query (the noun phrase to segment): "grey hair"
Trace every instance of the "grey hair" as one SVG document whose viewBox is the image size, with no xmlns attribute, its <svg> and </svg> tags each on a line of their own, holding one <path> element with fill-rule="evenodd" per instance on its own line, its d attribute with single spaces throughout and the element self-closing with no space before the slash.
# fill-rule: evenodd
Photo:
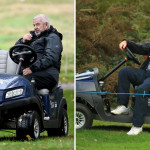
<svg viewBox="0 0 150 150">
<path fill-rule="evenodd" d="M 34 20 L 38 18 L 42 18 L 42 22 L 44 23 L 47 22 L 49 27 L 50 27 L 50 21 L 48 17 L 46 15 L 42 14 L 40 14 L 36 15 L 33 19 Z"/>
</svg>

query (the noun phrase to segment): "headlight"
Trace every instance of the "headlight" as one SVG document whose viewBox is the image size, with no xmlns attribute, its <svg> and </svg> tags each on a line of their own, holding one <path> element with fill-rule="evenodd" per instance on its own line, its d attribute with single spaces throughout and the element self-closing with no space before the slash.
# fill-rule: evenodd
<svg viewBox="0 0 150 150">
<path fill-rule="evenodd" d="M 13 90 L 10 91 L 7 91 L 5 95 L 5 99 L 6 99 L 14 97 L 19 96 L 23 94 L 23 89 L 21 88 Z"/>
</svg>

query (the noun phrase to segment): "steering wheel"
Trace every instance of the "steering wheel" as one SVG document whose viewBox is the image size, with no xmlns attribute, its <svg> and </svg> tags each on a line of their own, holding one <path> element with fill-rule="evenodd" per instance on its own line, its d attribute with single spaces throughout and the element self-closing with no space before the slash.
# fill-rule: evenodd
<svg viewBox="0 0 150 150">
<path fill-rule="evenodd" d="M 136 64 L 141 65 L 141 63 L 139 61 L 130 50 L 127 46 L 125 49 L 126 51 L 127 59 L 129 60 L 133 60 Z"/>
<path fill-rule="evenodd" d="M 11 59 L 17 64 L 19 64 L 20 59 L 21 59 L 23 60 L 22 65 L 22 66 L 26 66 L 26 67 L 31 65 L 35 62 L 37 58 L 37 54 L 35 52 L 30 46 L 23 44 L 18 44 L 10 48 L 9 54 Z"/>
</svg>

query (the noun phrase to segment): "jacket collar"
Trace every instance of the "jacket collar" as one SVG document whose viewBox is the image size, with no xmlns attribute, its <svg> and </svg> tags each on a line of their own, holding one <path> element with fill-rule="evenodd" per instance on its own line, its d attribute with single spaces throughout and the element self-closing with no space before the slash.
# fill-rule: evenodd
<svg viewBox="0 0 150 150">
<path fill-rule="evenodd" d="M 51 33 L 54 33 L 59 36 L 61 40 L 63 39 L 63 35 L 59 32 L 56 30 L 58 29 L 56 29 L 51 25 L 49 29 L 41 32 L 39 36 L 36 36 L 35 31 L 30 31 L 30 32 L 32 35 L 34 39 L 39 38 L 43 36 L 47 36 Z"/>
</svg>

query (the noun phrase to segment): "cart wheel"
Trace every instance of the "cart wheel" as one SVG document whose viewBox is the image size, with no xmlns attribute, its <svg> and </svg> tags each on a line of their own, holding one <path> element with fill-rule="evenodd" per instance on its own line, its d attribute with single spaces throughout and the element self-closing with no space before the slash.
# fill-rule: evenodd
<svg viewBox="0 0 150 150">
<path fill-rule="evenodd" d="M 48 136 L 67 136 L 68 134 L 69 127 L 68 118 L 67 112 L 64 108 L 63 110 L 63 114 L 61 122 L 61 124 L 60 128 L 47 129 Z"/>
<path fill-rule="evenodd" d="M 22 130 L 17 128 L 16 131 L 16 137 L 18 140 L 22 140 L 26 139 L 26 136 L 24 131 Z"/>
<path fill-rule="evenodd" d="M 19 140 L 25 140 L 26 138 L 27 131 L 28 125 L 28 121 L 27 117 L 28 119 L 27 114 L 23 113 L 25 114 L 23 114 L 19 116 L 17 121 L 16 124 L 16 138 Z"/>
<path fill-rule="evenodd" d="M 40 118 L 37 112 L 35 111 L 33 111 L 29 113 L 25 113 L 18 118 L 16 131 L 16 135 L 17 139 L 26 139 L 27 137 L 28 134 L 31 138 L 35 139 L 38 139 L 40 135 L 40 130 L 41 126 L 40 122 Z"/>
<path fill-rule="evenodd" d="M 68 121 L 68 117 L 67 112 L 64 108 L 63 110 L 63 114 L 61 123 L 60 132 L 60 136 L 67 136 L 68 134 L 69 126 Z"/>
<path fill-rule="evenodd" d="M 31 126 L 29 128 L 29 135 L 32 137 L 30 138 L 37 139 L 40 137 L 40 130 L 41 126 L 40 122 L 40 118 L 37 112 L 35 111 L 34 110 L 31 114 L 31 119 L 32 117 L 31 121 L 32 119 Z"/>
<path fill-rule="evenodd" d="M 78 103 L 76 105 L 76 129 L 81 129 L 90 128 L 92 126 L 93 120 L 92 114 L 88 107 L 85 106 L 85 105 Z"/>
</svg>

